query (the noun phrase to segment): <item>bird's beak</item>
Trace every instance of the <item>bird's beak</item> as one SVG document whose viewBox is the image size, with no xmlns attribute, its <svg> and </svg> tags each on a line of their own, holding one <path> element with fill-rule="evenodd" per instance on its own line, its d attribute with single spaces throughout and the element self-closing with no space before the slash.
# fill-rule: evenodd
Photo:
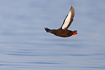
<svg viewBox="0 0 105 70">
<path fill-rule="evenodd" d="M 71 35 L 73 36 L 77 34 L 78 33 L 74 33 L 74 34 Z"/>
</svg>

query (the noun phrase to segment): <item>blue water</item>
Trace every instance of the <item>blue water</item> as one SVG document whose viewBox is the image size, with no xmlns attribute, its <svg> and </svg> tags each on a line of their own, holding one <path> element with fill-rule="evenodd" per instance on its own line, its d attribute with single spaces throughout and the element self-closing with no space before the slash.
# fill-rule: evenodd
<svg viewBox="0 0 105 70">
<path fill-rule="evenodd" d="M 81 1 L 73 0 L 55 0 L 57 1 L 51 0 L 53 1 L 47 0 L 1 0 L 0 3 L 0 70 L 105 70 L 105 4 L 105 0 L 79 0 Z M 62 25 L 63 21 L 69 10 L 71 6 L 72 5 L 75 9 L 75 15 L 73 23 L 70 27 L 69 29 L 72 30 L 77 30 L 78 34 L 74 36 L 66 38 L 57 37 L 52 34 L 48 33 L 45 32 L 44 27 L 53 28 L 55 29 L 60 27 Z"/>
</svg>

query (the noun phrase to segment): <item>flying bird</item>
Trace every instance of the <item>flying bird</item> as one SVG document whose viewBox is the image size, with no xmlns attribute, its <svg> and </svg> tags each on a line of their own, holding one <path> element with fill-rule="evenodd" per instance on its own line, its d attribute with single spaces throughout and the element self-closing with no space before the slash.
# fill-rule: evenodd
<svg viewBox="0 0 105 70">
<path fill-rule="evenodd" d="M 62 37 L 68 37 L 73 36 L 77 34 L 77 30 L 71 31 L 72 30 L 68 30 L 68 28 L 71 24 L 73 22 L 74 14 L 75 16 L 75 11 L 73 7 L 71 6 L 70 10 L 63 22 L 62 26 L 58 29 L 53 29 L 45 28 L 46 32 L 51 33 L 57 36 Z"/>
</svg>

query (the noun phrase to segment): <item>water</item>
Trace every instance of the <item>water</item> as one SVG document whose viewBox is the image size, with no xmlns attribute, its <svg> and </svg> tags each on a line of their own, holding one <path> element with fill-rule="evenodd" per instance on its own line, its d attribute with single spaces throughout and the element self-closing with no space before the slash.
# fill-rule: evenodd
<svg viewBox="0 0 105 70">
<path fill-rule="evenodd" d="M 40 0 L 18 0 L 16 1 L 12 0 L 6 1 L 8 0 L 2 0 L 4 1 L 0 1 L 0 70 L 105 70 L 105 35 L 105 26 L 105 5 L 105 1 L 104 0 L 98 1 L 100 0 L 90 0 L 92 1 L 87 0 L 83 0 L 79 1 L 75 0 L 58 0 L 54 1 L 44 0 L 38 1 Z M 68 12 L 71 5 L 75 8 L 75 17 L 73 23 L 70 27 L 69 29 L 74 30 L 76 29 L 78 32 L 78 34 L 72 37 L 66 38 L 61 38 L 45 32 L 44 27 L 54 28 L 58 28 L 61 26 L 64 19 Z"/>
</svg>

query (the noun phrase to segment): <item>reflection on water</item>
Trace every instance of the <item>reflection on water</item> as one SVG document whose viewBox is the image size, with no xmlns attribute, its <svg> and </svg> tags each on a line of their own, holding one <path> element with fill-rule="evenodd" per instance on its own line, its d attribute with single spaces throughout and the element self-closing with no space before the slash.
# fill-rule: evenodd
<svg viewBox="0 0 105 70">
<path fill-rule="evenodd" d="M 1 1 L 0 0 L 1 9 L 0 13 L 1 15 L 0 20 L 1 18 L 0 25 L 0 70 L 59 70 L 57 69 L 64 70 L 104 70 L 105 68 L 105 47 L 104 49 L 105 43 L 104 44 L 105 40 L 104 33 L 105 27 L 104 21 L 105 23 L 104 16 L 105 11 L 104 4 L 104 0 L 100 1 L 96 0 L 95 3 L 92 0 L 91 2 L 87 0 L 75 1 L 76 0 L 72 1 L 67 0 L 58 2 L 60 1 L 59 0 L 55 2 L 55 1 L 50 2 L 47 0 L 40 1 L 34 0 L 36 1 L 31 0 L 21 1 L 14 1 L 10 0 L 9 2 Z M 74 36 L 67 38 L 63 38 L 52 35 L 45 32 L 44 27 L 57 28 L 61 26 L 63 21 L 63 20 L 68 12 L 71 5 L 73 5 L 76 11 L 76 14 L 74 19 L 73 24 L 70 29 L 74 30 L 78 30 L 78 34 Z"/>
</svg>

